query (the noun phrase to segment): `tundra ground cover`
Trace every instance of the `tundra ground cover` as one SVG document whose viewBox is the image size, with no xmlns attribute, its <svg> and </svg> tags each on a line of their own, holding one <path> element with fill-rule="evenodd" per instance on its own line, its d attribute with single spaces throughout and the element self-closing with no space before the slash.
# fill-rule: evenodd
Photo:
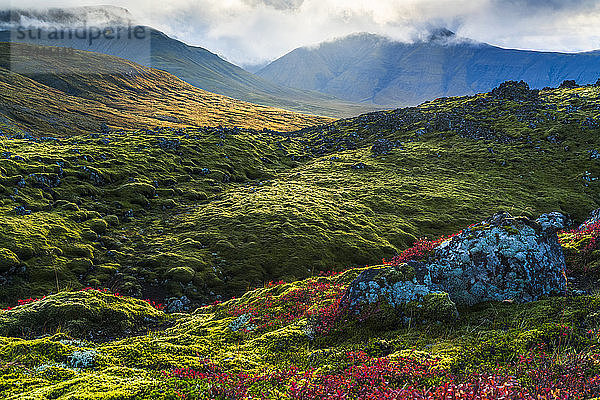
<svg viewBox="0 0 600 400">
<path fill-rule="evenodd" d="M 517 399 L 585 399 L 600 395 L 598 356 L 600 326 L 596 314 L 600 299 L 597 295 L 545 299 L 528 304 L 488 303 L 464 310 L 456 323 L 405 326 L 401 323 L 383 324 L 377 318 L 367 321 L 347 317 L 327 331 L 314 332 L 310 312 L 288 313 L 298 309 L 298 299 L 311 310 L 327 310 L 341 290 L 363 270 L 351 269 L 342 274 L 289 283 L 269 285 L 249 292 L 240 298 L 200 308 L 189 314 L 171 314 L 169 326 L 144 326 L 146 317 L 163 320 L 162 312 L 149 306 L 146 302 L 95 290 L 62 293 L 0 312 L 0 329 L 5 332 L 10 323 L 23 325 L 34 316 L 39 320 L 48 318 L 53 307 L 73 308 L 78 303 L 91 311 L 63 314 L 58 331 L 47 331 L 45 336 L 0 337 L 0 391 L 10 399 L 83 399 L 91 397 L 105 399 L 214 399 L 287 398 L 292 399 L 333 398 L 381 399 L 385 398 L 472 399 L 512 398 Z M 98 341 L 97 331 L 115 325 L 135 331 L 137 335 L 106 336 Z M 234 322 L 249 311 L 257 327 L 252 329 L 239 329 Z M 130 314 L 115 313 L 112 304 L 120 309 L 129 308 Z M 86 353 L 85 367 L 74 363 Z M 87 333 L 73 328 L 89 326 Z"/>
<path fill-rule="evenodd" d="M 389 260 L 413 245 L 416 238 L 445 236 L 501 210 L 532 217 L 548 211 L 561 211 L 580 221 L 600 203 L 597 127 L 598 87 L 544 90 L 536 99 L 517 102 L 485 94 L 463 98 L 440 99 L 415 108 L 370 114 L 292 133 L 220 128 L 157 129 L 132 131 L 116 130 L 62 138 L 38 137 L 16 130 L 5 130 L 1 139 L 0 188 L 3 195 L 0 206 L 0 276 L 7 281 L 0 295 L 1 307 L 11 306 L 17 298 L 39 297 L 65 288 L 108 287 L 116 292 L 159 301 L 184 296 L 201 305 L 239 294 L 272 280 L 293 281 L 333 269 L 340 270 Z"/>
<path fill-rule="evenodd" d="M 528 304 L 486 303 L 459 310 L 459 319 L 449 323 L 406 323 L 388 310 L 375 308 L 357 316 L 348 315 L 341 300 L 346 288 L 364 269 L 360 267 L 384 259 L 394 262 L 423 257 L 445 236 L 503 209 L 532 217 L 546 211 L 563 211 L 579 223 L 600 203 L 597 121 L 599 87 L 544 90 L 535 100 L 513 101 L 486 94 L 465 98 L 440 99 L 415 108 L 370 114 L 292 133 L 218 128 L 118 130 L 62 138 L 36 137 L 17 129 L 3 130 L 0 146 L 0 304 L 0 376 L 0 391 L 8 399 L 23 399 L 338 398 L 511 398 L 522 399 L 590 398 L 598 395 L 599 298 L 595 291 L 581 292 L 577 280 L 584 276 L 591 289 L 598 288 L 593 274 L 596 230 L 592 226 L 559 234 L 569 262 L 569 296 L 544 298 Z M 198 307 L 188 313 L 166 313 L 159 304 L 185 295 Z"/>
</svg>

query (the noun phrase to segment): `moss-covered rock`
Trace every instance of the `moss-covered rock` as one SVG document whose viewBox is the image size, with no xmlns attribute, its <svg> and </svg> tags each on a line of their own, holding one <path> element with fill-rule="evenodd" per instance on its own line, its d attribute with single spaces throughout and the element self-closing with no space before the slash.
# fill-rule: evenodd
<svg viewBox="0 0 600 400">
<path fill-rule="evenodd" d="M 122 297 L 94 290 L 74 292 L 62 292 L 25 305 L 16 307 L 8 311 L 0 311 L 0 330 L 4 335 L 26 337 L 44 334 L 53 333 L 59 330 L 81 338 L 97 340 L 127 335 L 142 331 L 166 321 L 166 315 L 162 312 L 157 310 L 145 301 Z"/>
<path fill-rule="evenodd" d="M 565 275 L 565 260 L 556 232 L 564 227 L 566 219 L 561 213 L 543 214 L 537 221 L 524 217 L 513 217 L 507 213 L 499 213 L 478 224 L 468 228 L 436 247 L 427 261 L 426 268 L 430 271 L 432 289 L 449 293 L 452 300 L 461 305 L 470 305 L 491 300 L 502 301 L 507 300 L 521 302 L 531 301 L 545 295 L 560 295 L 565 293 L 566 284 Z"/>
<path fill-rule="evenodd" d="M 108 227 L 108 222 L 103 219 L 93 219 L 88 222 L 88 225 L 92 231 L 93 231 L 99 235 L 105 234 Z"/>
<path fill-rule="evenodd" d="M 86 240 L 91 241 L 96 241 L 98 238 L 98 234 L 94 231 L 90 229 L 83 229 L 81 232 L 81 237 Z"/>
<path fill-rule="evenodd" d="M 16 254 L 8 249 L 4 248 L 0 248 L 0 273 L 9 271 L 11 269 L 16 267 L 20 265 L 20 261 Z"/>
<path fill-rule="evenodd" d="M 93 263 L 90 259 L 86 258 L 78 258 L 71 260 L 67 263 L 67 267 L 72 273 L 77 274 L 83 274 L 89 271 L 93 267 Z"/>
<path fill-rule="evenodd" d="M 177 267 L 169 270 L 166 275 L 168 279 L 174 280 L 174 281 L 182 283 L 190 283 L 193 279 L 195 274 L 194 270 L 188 267 Z"/>
<path fill-rule="evenodd" d="M 447 293 L 436 292 L 425 295 L 421 301 L 417 302 L 410 302 L 405 305 L 405 314 L 416 321 L 424 323 L 429 322 L 456 322 L 459 316 L 456 304 L 452 301 Z"/>
<path fill-rule="evenodd" d="M 120 223 L 120 221 L 117 215 L 111 214 L 112 215 L 107 215 L 104 219 L 107 223 L 109 226 L 114 227 L 118 226 Z"/>
</svg>

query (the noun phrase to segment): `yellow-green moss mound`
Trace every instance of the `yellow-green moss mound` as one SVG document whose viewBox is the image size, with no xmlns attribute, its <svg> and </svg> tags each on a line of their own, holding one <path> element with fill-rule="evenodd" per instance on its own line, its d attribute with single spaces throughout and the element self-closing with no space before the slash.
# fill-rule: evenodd
<svg viewBox="0 0 600 400">
<path fill-rule="evenodd" d="M 54 333 L 58 331 L 67 333 L 75 337 L 96 340 L 106 340 L 110 338 L 133 335 L 145 332 L 167 322 L 167 315 L 145 301 L 103 292 L 96 290 L 85 290 L 74 292 L 63 292 L 24 304 L 5 311 L 0 311 L 0 331 L 5 336 L 28 337 Z"/>
</svg>

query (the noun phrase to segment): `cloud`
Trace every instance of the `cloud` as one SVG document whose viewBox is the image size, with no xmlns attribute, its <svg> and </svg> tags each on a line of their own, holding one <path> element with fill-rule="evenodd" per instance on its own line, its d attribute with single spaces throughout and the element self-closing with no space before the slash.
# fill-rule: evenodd
<svg viewBox="0 0 600 400">
<path fill-rule="evenodd" d="M 139 20 L 187 43 L 204 47 L 238 64 L 261 63 L 278 57 L 299 46 L 312 45 L 323 41 L 357 32 L 370 32 L 385 35 L 396 40 L 407 41 L 426 35 L 428 30 L 438 27 L 446 27 L 464 37 L 505 47 L 560 51 L 579 51 L 600 48 L 600 2 L 594 0 L 330 0 L 90 0 L 91 5 L 109 4 L 126 8 Z M 43 7 L 62 7 L 79 5 L 77 0 L 46 0 Z M 12 5 L 20 7 L 38 7 L 39 0 L 15 0 Z"/>
</svg>

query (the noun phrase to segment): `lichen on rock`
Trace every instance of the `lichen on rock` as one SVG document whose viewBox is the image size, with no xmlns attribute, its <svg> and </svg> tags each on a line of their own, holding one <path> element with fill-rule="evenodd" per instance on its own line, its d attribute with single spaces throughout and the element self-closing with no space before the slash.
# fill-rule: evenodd
<svg viewBox="0 0 600 400">
<path fill-rule="evenodd" d="M 556 232 L 564 226 L 565 217 L 558 213 L 544 214 L 535 221 L 522 217 L 513 218 L 509 213 L 499 213 L 477 225 L 467 229 L 438 246 L 427 262 L 427 268 L 431 275 L 433 289 L 448 292 L 452 300 L 461 305 L 471 305 L 487 301 L 508 301 L 524 302 L 536 300 L 539 296 L 564 293 L 566 282 L 564 277 L 565 261 Z"/>
<path fill-rule="evenodd" d="M 418 320 L 447 321 L 457 318 L 456 305 L 467 306 L 489 301 L 506 301 L 523 302 L 534 301 L 545 295 L 564 294 L 566 286 L 564 256 L 558 240 L 557 231 L 565 227 L 566 219 L 562 214 L 556 212 L 542 215 L 535 221 L 525 217 L 513 217 L 507 213 L 499 213 L 480 223 L 466 229 L 439 244 L 425 261 L 412 261 L 396 265 L 375 267 L 364 270 L 348 287 L 344 300 L 356 314 L 376 303 L 392 306 L 405 317 L 416 316 Z"/>
<path fill-rule="evenodd" d="M 391 306 L 395 311 L 394 315 L 396 319 L 408 322 L 415 320 L 420 322 L 429 321 L 450 321 L 459 316 L 455 305 L 446 293 L 431 290 L 431 275 L 421 262 L 411 262 L 395 266 L 370 268 L 362 272 L 349 286 L 344 297 L 344 301 L 354 313 L 359 313 L 366 308 L 375 304 L 380 305 Z"/>
</svg>

